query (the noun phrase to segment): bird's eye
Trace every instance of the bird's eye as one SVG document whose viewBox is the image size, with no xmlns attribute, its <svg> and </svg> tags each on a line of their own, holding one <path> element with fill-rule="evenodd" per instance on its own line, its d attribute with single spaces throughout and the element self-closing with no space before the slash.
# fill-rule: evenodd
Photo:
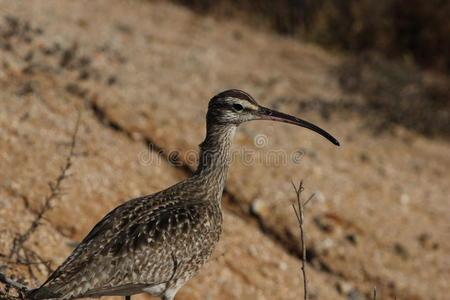
<svg viewBox="0 0 450 300">
<path fill-rule="evenodd" d="M 243 110 L 244 109 L 242 105 L 240 104 L 236 104 L 238 103 L 232 105 L 233 109 L 239 112 Z"/>
</svg>

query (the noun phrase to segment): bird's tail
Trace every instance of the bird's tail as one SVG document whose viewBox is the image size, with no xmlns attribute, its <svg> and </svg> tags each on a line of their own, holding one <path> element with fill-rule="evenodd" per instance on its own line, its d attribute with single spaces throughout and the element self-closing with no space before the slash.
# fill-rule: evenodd
<svg viewBox="0 0 450 300">
<path fill-rule="evenodd" d="M 61 295 L 55 293 L 48 288 L 44 286 L 42 286 L 42 287 L 34 289 L 29 290 L 26 294 L 25 297 L 25 299 L 29 300 L 33 300 L 50 299 L 59 298 Z"/>
</svg>

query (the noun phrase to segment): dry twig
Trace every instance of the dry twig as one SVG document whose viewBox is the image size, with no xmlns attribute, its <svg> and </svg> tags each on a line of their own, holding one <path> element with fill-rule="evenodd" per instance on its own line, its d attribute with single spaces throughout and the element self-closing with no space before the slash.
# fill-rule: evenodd
<svg viewBox="0 0 450 300">
<path fill-rule="evenodd" d="M 71 140 L 69 153 L 63 166 L 58 176 L 54 181 L 49 183 L 50 192 L 44 199 L 44 203 L 37 212 L 35 217 L 25 232 L 15 237 L 10 251 L 9 255 L 0 255 L 5 258 L 12 264 L 27 266 L 29 274 L 32 278 L 36 278 L 32 266 L 37 265 L 44 265 L 49 273 L 51 272 L 50 262 L 45 260 L 35 251 L 24 246 L 25 243 L 40 226 L 45 214 L 53 207 L 53 202 L 57 200 L 61 195 L 61 188 L 63 181 L 69 177 L 68 172 L 72 165 L 72 160 L 75 154 L 76 139 L 79 127 L 81 113 L 78 113 L 74 131 Z M 0 299 L 24 299 L 24 296 L 29 289 L 27 286 L 17 281 L 7 277 L 2 273 L 0 271 L 0 282 L 4 284 L 6 292 L 0 292 Z M 8 292 L 11 287 L 18 293 L 18 297 L 10 295 Z"/>
<path fill-rule="evenodd" d="M 298 188 L 293 181 L 292 184 L 296 194 L 296 200 L 291 203 L 293 209 L 297 220 L 299 225 L 301 246 L 301 253 L 302 257 L 301 262 L 301 269 L 303 278 L 304 288 L 304 300 L 308 300 L 309 296 L 308 287 L 307 283 L 308 283 L 306 268 L 306 248 L 305 241 L 304 218 L 304 208 L 314 196 L 313 194 L 305 201 L 301 201 L 301 194 L 304 189 L 302 180 L 298 186 Z"/>
<path fill-rule="evenodd" d="M 11 258 L 19 255 L 19 253 L 22 249 L 24 244 L 37 229 L 40 225 L 45 213 L 51 210 L 53 202 L 59 198 L 61 194 L 61 186 L 64 180 L 69 177 L 68 172 L 72 165 L 72 161 L 76 144 L 76 138 L 78 131 L 80 119 L 80 114 L 79 112 L 77 119 L 71 141 L 69 154 L 66 159 L 65 164 L 61 168 L 60 173 L 54 182 L 49 182 L 50 193 L 46 196 L 44 200 L 44 204 L 41 206 L 32 222 L 25 232 L 14 238 L 13 244 L 10 251 L 9 257 Z"/>
</svg>

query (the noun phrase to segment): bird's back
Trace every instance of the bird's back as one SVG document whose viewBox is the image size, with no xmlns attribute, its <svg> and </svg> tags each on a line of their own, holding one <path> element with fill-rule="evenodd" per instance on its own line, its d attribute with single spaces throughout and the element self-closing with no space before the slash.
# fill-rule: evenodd
<svg viewBox="0 0 450 300">
<path fill-rule="evenodd" d="M 165 289 L 174 288 L 181 285 L 193 276 L 209 257 L 220 236 L 222 220 L 219 202 L 196 190 L 189 182 L 182 182 L 172 187 L 156 194 L 131 200 L 116 208 L 104 217 L 90 232 L 67 259 L 48 279 L 41 287 L 29 293 L 28 298 L 32 299 L 93 297 L 107 295 L 128 295 L 142 292 L 144 290 L 157 293 L 163 293 Z"/>
</svg>

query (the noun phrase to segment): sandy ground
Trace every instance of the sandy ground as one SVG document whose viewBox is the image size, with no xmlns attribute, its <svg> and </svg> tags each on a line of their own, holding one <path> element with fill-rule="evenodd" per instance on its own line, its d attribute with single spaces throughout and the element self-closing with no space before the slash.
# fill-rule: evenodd
<svg viewBox="0 0 450 300">
<path fill-rule="evenodd" d="M 312 299 L 368 299 L 374 286 L 380 299 L 446 299 L 450 293 L 449 195 L 450 159 L 448 142 L 430 139 L 397 127 L 394 134 L 375 135 L 364 123 L 364 116 L 337 114 L 325 119 L 312 110 L 302 111 L 301 102 L 322 99 L 331 102 L 346 97 L 333 70 L 345 58 L 312 45 L 304 44 L 250 28 L 235 22 L 217 21 L 164 2 L 130 1 L 0 1 L 0 7 L 0 239 L 0 253 L 7 253 L 14 235 L 26 229 L 48 191 L 48 182 L 55 178 L 65 158 L 78 111 L 82 111 L 80 131 L 71 176 L 64 184 L 64 194 L 45 218 L 44 223 L 26 245 L 56 266 L 70 253 L 71 249 L 106 212 L 127 199 L 160 190 L 188 176 L 194 166 L 197 147 L 204 135 L 204 116 L 209 98 L 220 90 L 235 87 L 248 91 L 262 104 L 303 117 L 327 129 L 341 140 L 340 149 L 309 131 L 282 124 L 259 123 L 247 124 L 239 128 L 234 149 L 234 157 L 226 187 L 224 234 L 211 262 L 180 293 L 177 299 L 299 299 L 302 295 L 297 224 L 289 202 L 296 197 L 290 182 L 303 179 L 307 194 L 316 193 L 315 200 L 308 205 L 306 214 L 308 261 Z M 7 274 L 22 274 L 35 286 L 47 277 L 47 269 L 37 266 L 34 279 L 29 277 L 27 268 L 15 265 L 0 256 L 0 266 L 7 266 Z M 177 151 L 177 163 L 168 161 Z M 178 167 L 180 161 L 188 167 Z"/>
</svg>

